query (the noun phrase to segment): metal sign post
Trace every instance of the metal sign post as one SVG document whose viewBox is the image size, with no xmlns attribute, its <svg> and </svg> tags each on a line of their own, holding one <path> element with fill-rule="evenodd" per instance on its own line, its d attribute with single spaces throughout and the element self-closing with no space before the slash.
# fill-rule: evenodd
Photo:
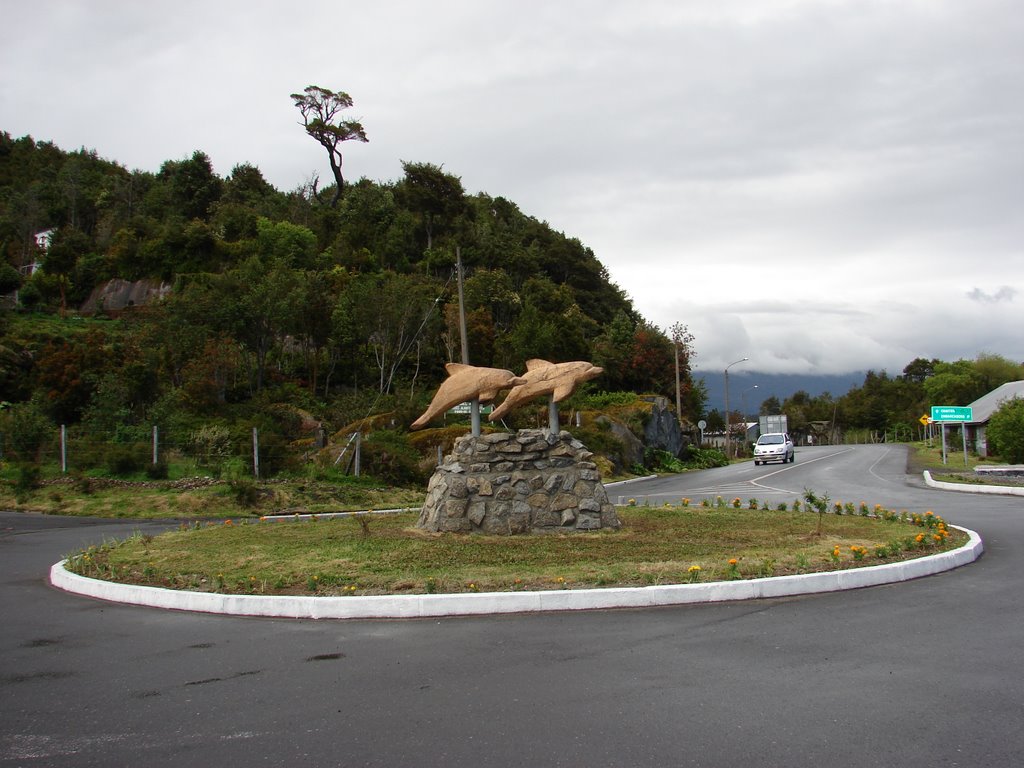
<svg viewBox="0 0 1024 768">
<path fill-rule="evenodd" d="M 966 433 L 966 424 L 973 422 L 973 409 L 969 406 L 964 407 L 958 406 L 932 406 L 930 415 L 933 422 L 939 422 L 941 426 L 943 464 L 947 464 L 946 437 L 946 432 L 945 428 L 947 423 L 956 423 L 960 425 L 962 436 L 965 467 L 968 463 Z"/>
</svg>

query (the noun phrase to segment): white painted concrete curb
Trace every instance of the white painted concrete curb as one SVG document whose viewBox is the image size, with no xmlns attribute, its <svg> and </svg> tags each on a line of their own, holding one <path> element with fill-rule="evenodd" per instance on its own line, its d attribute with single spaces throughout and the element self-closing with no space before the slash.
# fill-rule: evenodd
<svg viewBox="0 0 1024 768">
<path fill-rule="evenodd" d="M 945 482 L 932 479 L 930 471 L 926 470 L 923 473 L 925 483 L 929 486 L 937 489 L 972 493 L 1009 495 L 1024 496 L 1024 487 L 1018 487 L 983 485 L 976 485 Z"/>
<path fill-rule="evenodd" d="M 647 476 L 631 478 L 629 479 L 607 483 L 603 484 L 606 489 L 647 480 L 657 479 L 659 475 L 653 474 Z"/>
<path fill-rule="evenodd" d="M 115 583 L 83 577 L 65 570 L 64 560 L 51 567 L 50 580 L 55 587 L 74 593 L 110 601 L 169 609 L 261 617 L 330 619 L 410 618 L 620 608 L 632 608 L 780 597 L 843 590 L 901 582 L 950 570 L 977 560 L 984 550 L 980 536 L 972 530 L 956 527 L 969 535 L 969 542 L 958 549 L 903 562 L 840 571 L 734 581 L 645 587 L 489 593 L 333 597 L 240 595 L 192 592 Z"/>
</svg>

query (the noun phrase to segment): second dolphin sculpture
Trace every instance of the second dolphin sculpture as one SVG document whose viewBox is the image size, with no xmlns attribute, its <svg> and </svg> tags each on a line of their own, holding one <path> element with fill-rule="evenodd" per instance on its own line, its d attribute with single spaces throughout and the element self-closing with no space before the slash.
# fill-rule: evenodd
<svg viewBox="0 0 1024 768">
<path fill-rule="evenodd" d="M 506 398 L 487 418 L 492 422 L 502 418 L 508 412 L 526 402 L 541 395 L 550 394 L 556 403 L 568 397 L 579 384 L 594 378 L 603 373 L 603 369 L 588 362 L 581 361 L 554 363 L 538 359 L 531 359 L 526 362 L 527 372 L 520 378 L 522 382 L 513 387 Z"/>
<path fill-rule="evenodd" d="M 476 367 L 458 363 L 447 363 L 446 368 L 448 377 L 438 389 L 426 411 L 411 425 L 411 429 L 420 429 L 436 417 L 458 404 L 476 399 L 487 403 L 497 397 L 499 391 L 512 388 L 523 383 L 526 379 L 518 377 L 510 370 Z"/>
</svg>

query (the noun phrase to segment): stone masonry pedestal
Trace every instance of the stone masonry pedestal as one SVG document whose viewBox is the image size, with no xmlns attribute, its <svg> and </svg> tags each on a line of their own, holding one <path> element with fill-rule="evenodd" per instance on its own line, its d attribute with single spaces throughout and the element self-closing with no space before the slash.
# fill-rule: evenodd
<svg viewBox="0 0 1024 768">
<path fill-rule="evenodd" d="M 552 434 L 539 430 L 521 430 L 515 434 L 502 432 L 458 438 L 452 451 L 437 468 L 429 483 L 427 495 L 417 526 L 428 531 L 452 531 L 507 535 L 544 532 L 618 529 L 621 524 L 602 484 L 597 465 L 590 460 L 593 454 L 567 432 Z"/>
</svg>

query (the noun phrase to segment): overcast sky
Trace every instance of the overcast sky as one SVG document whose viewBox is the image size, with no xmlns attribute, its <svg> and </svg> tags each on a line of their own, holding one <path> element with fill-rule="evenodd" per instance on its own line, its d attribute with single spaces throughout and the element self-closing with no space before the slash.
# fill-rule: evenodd
<svg viewBox="0 0 1024 768">
<path fill-rule="evenodd" d="M 972 358 L 983 350 L 1024 362 L 1024 3 L 1019 0 L 667 0 L 663 2 L 524 0 L 322 1 L 0 0 L 0 130 L 54 142 L 68 151 L 83 146 L 130 168 L 157 172 L 162 162 L 205 151 L 221 176 L 243 161 L 257 165 L 276 188 L 291 191 L 315 174 L 330 180 L 325 152 L 303 132 L 289 94 L 312 84 L 350 93 L 371 142 L 346 147 L 346 178 L 399 179 L 402 160 L 436 163 L 461 178 L 467 191 L 501 196 L 590 247 L 646 318 L 664 328 L 681 321 L 696 335 L 697 368 L 715 370 L 746 356 L 746 371 L 822 374 L 885 368 L 896 375 L 913 357 Z"/>
</svg>

